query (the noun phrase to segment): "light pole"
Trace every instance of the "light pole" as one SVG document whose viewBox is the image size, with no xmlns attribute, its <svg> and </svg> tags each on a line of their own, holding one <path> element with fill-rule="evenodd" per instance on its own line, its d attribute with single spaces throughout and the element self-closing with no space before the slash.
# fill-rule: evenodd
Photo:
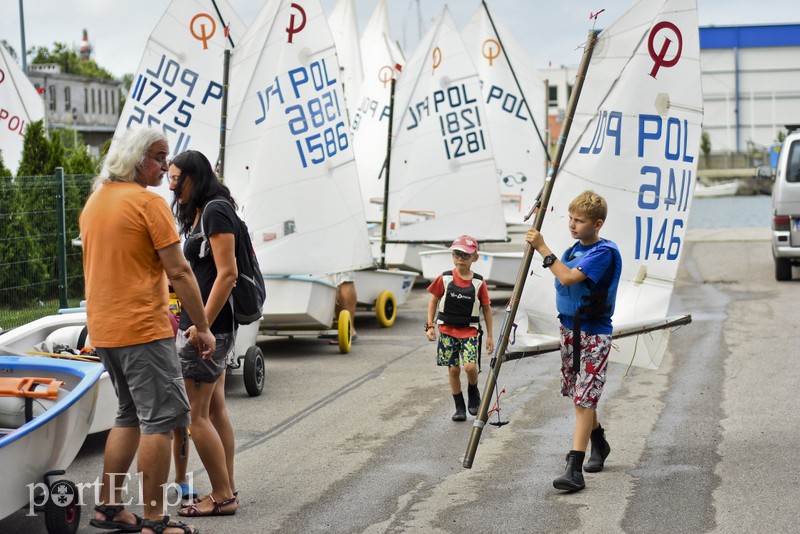
<svg viewBox="0 0 800 534">
<path fill-rule="evenodd" d="M 21 51 L 23 71 L 27 77 L 28 74 L 27 61 L 26 47 L 25 34 L 24 17 L 23 4 L 23 0 L 19 0 L 20 27 L 21 41 L 22 50 Z"/>
</svg>

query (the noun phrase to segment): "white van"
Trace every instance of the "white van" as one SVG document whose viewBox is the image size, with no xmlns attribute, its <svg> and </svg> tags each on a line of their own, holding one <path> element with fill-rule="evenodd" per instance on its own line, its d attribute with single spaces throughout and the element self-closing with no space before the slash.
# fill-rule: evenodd
<svg viewBox="0 0 800 534">
<path fill-rule="evenodd" d="M 800 126 L 789 127 L 790 132 L 784 141 L 779 155 L 772 195 L 773 214 L 772 223 L 772 249 L 775 265 L 775 278 L 779 281 L 792 280 L 792 265 L 800 265 Z"/>
</svg>

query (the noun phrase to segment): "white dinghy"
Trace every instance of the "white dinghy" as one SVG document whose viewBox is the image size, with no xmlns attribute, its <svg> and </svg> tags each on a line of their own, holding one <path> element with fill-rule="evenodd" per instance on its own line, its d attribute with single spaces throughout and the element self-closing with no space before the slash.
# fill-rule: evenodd
<svg viewBox="0 0 800 534">
<path fill-rule="evenodd" d="M 491 16 L 485 1 L 481 3 L 462 31 L 465 44 L 482 82 L 482 95 L 497 171 L 498 186 L 503 202 L 506 224 L 521 224 L 533 205 L 542 188 L 548 162 L 546 133 L 547 117 L 545 84 L 525 52 L 517 43 L 500 20 Z"/>
<path fill-rule="evenodd" d="M 684 244 L 697 173 L 698 151 L 703 116 L 696 0 L 641 0 L 600 34 L 593 53 L 557 178 L 554 184 L 542 231 L 551 249 L 560 253 L 573 244 L 567 230 L 568 204 L 577 193 L 590 188 L 606 198 L 610 210 L 601 235 L 619 244 L 623 267 L 613 319 L 615 343 L 610 360 L 656 369 L 666 349 L 671 324 L 685 324 L 691 317 L 668 317 L 668 308 Z M 516 341 L 507 348 L 510 353 L 537 353 L 547 344 L 557 347 L 558 333 L 553 276 L 542 268 L 540 258 L 535 257 L 524 288 L 516 318 Z"/>
<path fill-rule="evenodd" d="M 358 93 L 363 82 L 362 54 L 358 35 L 359 34 L 355 6 L 355 0 L 338 0 L 328 19 L 328 23 L 335 45 L 340 69 L 339 73 L 343 90 L 343 97 L 348 114 L 348 118 L 352 119 L 357 103 Z"/>
<path fill-rule="evenodd" d="M 90 429 L 99 397 L 98 386 L 103 369 L 99 364 L 43 358 L 2 355 L 0 359 L 0 470 L 3 474 L 0 490 L 3 496 L 0 500 L 0 519 L 7 517 L 30 502 L 32 487 L 48 487 L 48 493 L 63 496 L 63 502 L 57 503 L 55 497 L 45 500 L 45 521 L 49 532 L 76 532 L 80 523 L 80 503 L 76 485 L 66 480 L 49 481 L 49 477 L 62 475 L 77 455 Z"/>
<path fill-rule="evenodd" d="M 118 140 L 129 128 L 143 126 L 161 128 L 168 139 L 171 158 L 189 149 L 200 151 L 211 161 L 215 161 L 220 150 L 220 120 L 222 113 L 224 52 L 240 39 L 246 27 L 227 0 L 172 0 L 151 33 L 141 59 L 115 131 L 114 140 Z M 170 205 L 173 197 L 166 179 L 155 189 Z"/>
<path fill-rule="evenodd" d="M 22 155 L 24 135 L 26 126 L 32 122 L 44 119 L 45 115 L 44 101 L 35 88 L 4 46 L 0 46 L 0 101 L 2 108 L 0 115 L 0 149 L 5 167 L 16 175 Z"/>
<path fill-rule="evenodd" d="M 482 275 L 487 284 L 492 286 L 505 287 L 514 286 L 522 258 L 522 252 L 487 252 L 478 250 L 478 259 L 472 266 L 473 271 Z M 452 270 L 454 265 L 450 249 L 445 250 L 420 252 L 419 255 L 422 267 L 422 277 L 428 280 L 433 280 L 439 275 L 446 271 Z"/>
<path fill-rule="evenodd" d="M 332 326 L 336 291 L 331 275 L 373 266 L 348 127 L 334 42 L 318 0 L 299 4 L 282 0 L 268 1 L 236 47 L 231 67 L 230 100 L 234 118 L 226 159 L 226 182 L 237 199 L 242 199 L 241 213 L 252 233 L 254 246 L 265 280 L 267 295 L 260 332 L 283 335 L 328 329 Z M 339 349 L 346 353 L 350 348 L 350 318 L 348 313 L 339 316 Z"/>
<path fill-rule="evenodd" d="M 507 240 L 507 235 L 496 177 L 496 172 L 478 75 L 450 13 L 445 6 L 398 77 L 396 88 L 392 142 L 389 166 L 386 237 L 387 244 L 392 243 L 416 245 L 428 243 L 448 244 L 461 234 L 470 234 L 479 241 Z"/>
<path fill-rule="evenodd" d="M 66 350 L 74 353 L 91 346 L 91 341 L 86 328 L 87 321 L 85 311 L 68 311 L 55 315 L 46 316 L 7 331 L 0 334 L 0 350 L 11 353 L 58 358 L 60 350 Z M 112 428 L 117 415 L 118 402 L 115 390 L 108 374 L 99 362 L 88 364 L 96 366 L 102 373 L 98 383 L 98 408 L 91 423 L 89 433 L 103 432 Z"/>
<path fill-rule="evenodd" d="M 391 82 L 405 62 L 404 54 L 390 36 L 387 5 L 385 0 L 379 0 L 366 26 L 360 42 L 362 62 L 364 69 L 364 79 L 358 94 L 357 105 L 351 116 L 351 130 L 366 220 L 372 225 L 371 239 L 372 253 L 378 264 L 393 268 L 420 273 L 422 269 L 418 254 L 422 251 L 442 248 L 438 245 L 428 244 L 385 243 L 385 230 L 382 226 L 386 181 L 385 171 L 388 146 L 391 90 Z"/>
</svg>

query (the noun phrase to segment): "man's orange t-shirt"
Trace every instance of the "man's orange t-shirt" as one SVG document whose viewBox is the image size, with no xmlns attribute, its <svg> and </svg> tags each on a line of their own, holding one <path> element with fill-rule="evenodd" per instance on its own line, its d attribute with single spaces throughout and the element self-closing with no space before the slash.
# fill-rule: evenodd
<svg viewBox="0 0 800 534">
<path fill-rule="evenodd" d="M 107 182 L 90 196 L 80 216 L 80 224 L 87 305 L 88 329 L 92 344 L 97 347 L 121 347 L 174 337 L 168 317 L 169 296 L 167 278 L 156 250 L 180 242 L 173 217 L 164 199 L 135 183 Z"/>
</svg>

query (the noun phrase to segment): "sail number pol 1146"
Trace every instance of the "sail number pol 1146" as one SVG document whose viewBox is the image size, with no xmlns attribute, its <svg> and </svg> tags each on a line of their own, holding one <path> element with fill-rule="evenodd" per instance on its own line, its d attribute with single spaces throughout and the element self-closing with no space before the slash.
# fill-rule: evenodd
<svg viewBox="0 0 800 534">
<path fill-rule="evenodd" d="M 636 232 L 635 259 L 678 260 L 686 224 L 685 217 L 693 185 L 692 168 L 695 156 L 688 154 L 689 120 L 642 113 L 638 117 L 636 156 L 647 160 L 648 164 L 640 166 L 640 182 L 637 199 L 637 210 L 644 213 L 635 215 L 633 226 Z M 597 155 L 603 152 L 605 142 L 608 141 L 615 157 L 619 157 L 622 150 L 628 147 L 623 141 L 623 113 L 616 111 L 599 111 L 594 135 L 589 145 L 579 148 L 579 154 Z"/>
</svg>

